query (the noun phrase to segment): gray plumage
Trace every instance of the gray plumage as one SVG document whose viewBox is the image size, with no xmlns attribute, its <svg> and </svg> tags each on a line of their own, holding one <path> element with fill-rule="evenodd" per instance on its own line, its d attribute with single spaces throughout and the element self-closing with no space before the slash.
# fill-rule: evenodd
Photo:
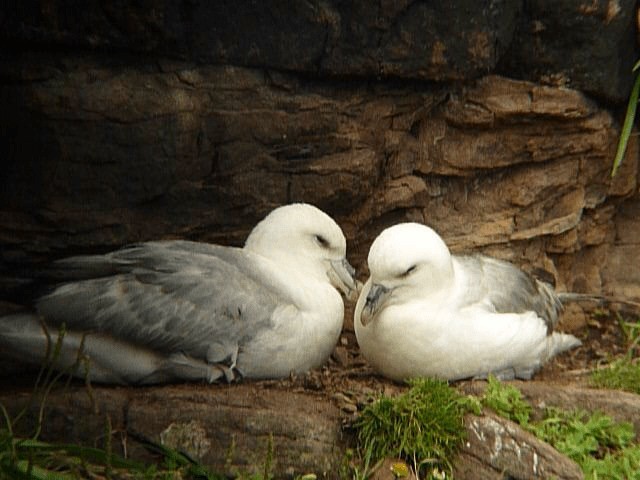
<svg viewBox="0 0 640 480">
<path fill-rule="evenodd" d="M 191 357 L 205 358 L 214 340 L 220 351 L 231 351 L 233 346 L 227 342 L 243 344 L 254 329 L 268 328 L 271 315 L 280 302 L 292 302 L 284 293 L 274 291 L 269 284 L 255 280 L 257 266 L 253 258 L 241 249 L 183 241 L 150 242 L 134 246 L 99 257 L 77 257 L 58 262 L 58 267 L 71 269 L 75 275 L 86 279 L 63 285 L 37 301 L 36 308 L 39 314 L 54 325 L 65 322 L 69 330 L 100 331 L 161 352 L 182 351 Z M 222 362 L 226 357 L 215 356 L 207 359 L 213 362 Z M 111 267 L 111 274 L 92 278 L 107 273 L 107 267 Z M 250 323 L 242 321 L 243 317 L 252 319 Z"/>
<path fill-rule="evenodd" d="M 470 305 L 482 299 L 492 306 L 496 313 L 522 313 L 533 310 L 547 325 L 547 332 L 551 333 L 556 325 L 563 307 L 561 301 L 551 285 L 536 278 L 508 262 L 482 255 L 464 255 L 451 257 L 468 273 L 467 292 L 466 297 Z"/>
</svg>

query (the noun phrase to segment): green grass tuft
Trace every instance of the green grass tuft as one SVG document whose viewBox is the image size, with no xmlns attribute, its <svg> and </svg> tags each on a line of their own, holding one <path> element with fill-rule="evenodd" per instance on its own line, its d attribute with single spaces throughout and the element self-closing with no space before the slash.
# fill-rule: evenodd
<svg viewBox="0 0 640 480">
<path fill-rule="evenodd" d="M 636 76 L 630 95 L 626 113 L 619 140 L 615 156 L 611 173 L 612 178 L 615 176 L 623 160 L 631 133 L 636 114 L 640 89 L 640 74 L 636 74 Z M 633 72 L 637 71 L 640 67 L 640 60 L 633 66 Z"/>
<path fill-rule="evenodd" d="M 214 474 L 205 467 L 193 461 L 178 451 L 157 445 L 148 447 L 163 455 L 160 464 L 147 464 L 123 458 L 104 449 L 68 444 L 50 443 L 27 438 L 17 438 L 10 434 L 8 429 L 0 429 L 0 479 L 13 479 L 74 480 L 90 478 L 105 478 L 159 480 L 163 479 L 222 480 L 223 476 Z"/>
<path fill-rule="evenodd" d="M 363 410 L 355 425 L 360 449 L 366 465 L 386 457 L 401 458 L 413 464 L 416 473 L 427 466 L 431 469 L 451 471 L 450 461 L 466 437 L 463 421 L 464 414 L 471 410 L 479 411 L 479 404 L 469 397 L 464 397 L 443 381 L 432 379 L 417 379 L 410 382 L 411 388 L 405 393 L 393 398 L 383 396 Z"/>
<path fill-rule="evenodd" d="M 627 348 L 626 354 L 622 357 L 614 360 L 608 365 L 597 369 L 592 372 L 590 381 L 593 386 L 601 388 L 614 389 L 627 391 L 633 393 L 640 394 L 640 362 L 636 357 L 640 340 L 640 322 L 637 318 L 630 321 L 617 314 L 617 320 Z"/>
<path fill-rule="evenodd" d="M 614 361 L 606 367 L 599 368 L 591 373 L 591 384 L 596 387 L 610 389 L 622 390 L 638 394 L 640 394 L 640 365 L 637 360 L 632 360 L 627 357 L 623 357 Z"/>
</svg>

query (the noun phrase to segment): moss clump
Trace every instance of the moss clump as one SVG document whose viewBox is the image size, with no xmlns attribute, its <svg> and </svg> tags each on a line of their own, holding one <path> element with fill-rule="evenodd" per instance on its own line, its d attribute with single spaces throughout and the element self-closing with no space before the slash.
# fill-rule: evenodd
<svg viewBox="0 0 640 480">
<path fill-rule="evenodd" d="M 383 396 L 364 409 L 355 425 L 359 444 L 365 463 L 375 462 L 386 457 L 401 458 L 413 464 L 415 471 L 420 472 L 421 468 L 428 466 L 433 470 L 451 471 L 450 461 L 465 438 L 463 419 L 465 412 L 479 409 L 479 403 L 473 399 L 461 395 L 444 381 L 432 379 L 417 379 L 410 382 L 411 388 L 405 393 L 393 398 Z"/>
</svg>

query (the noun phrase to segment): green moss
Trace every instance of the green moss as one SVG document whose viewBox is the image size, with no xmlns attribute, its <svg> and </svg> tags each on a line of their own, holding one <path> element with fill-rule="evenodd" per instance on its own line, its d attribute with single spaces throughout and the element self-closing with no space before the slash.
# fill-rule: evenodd
<svg viewBox="0 0 640 480">
<path fill-rule="evenodd" d="M 383 396 L 363 410 L 356 424 L 358 441 L 365 463 L 375 462 L 386 457 L 401 458 L 411 463 L 417 472 L 423 468 L 451 470 L 450 461 L 465 438 L 465 430 L 463 422 L 464 413 L 479 408 L 478 402 L 463 396 L 443 381 L 430 379 L 420 379 L 410 382 L 411 388 L 405 393 L 393 398 Z"/>
</svg>

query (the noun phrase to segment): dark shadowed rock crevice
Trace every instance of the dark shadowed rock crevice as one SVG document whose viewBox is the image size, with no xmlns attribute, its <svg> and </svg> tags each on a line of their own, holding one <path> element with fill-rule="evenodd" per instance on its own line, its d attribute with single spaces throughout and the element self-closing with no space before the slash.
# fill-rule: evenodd
<svg viewBox="0 0 640 480">
<path fill-rule="evenodd" d="M 394 77 L 446 81 L 476 78 L 499 68 L 502 74 L 519 78 L 572 86 L 600 97 L 622 101 L 631 87 L 629 72 L 634 60 L 635 18 L 635 0 L 600 0 L 587 3 L 577 0 L 521 2 L 509 1 L 476 2 L 472 0 L 429 3 L 409 1 L 369 3 L 365 2 L 312 1 L 293 4 L 279 1 L 251 2 L 212 2 L 190 0 L 127 4 L 104 4 L 92 1 L 77 9 L 65 2 L 23 2 L 0 10 L 3 32 L 0 39 L 15 47 L 24 48 L 129 53 L 140 56 L 165 57 L 212 64 L 226 64 L 283 70 L 326 76 Z"/>
</svg>

